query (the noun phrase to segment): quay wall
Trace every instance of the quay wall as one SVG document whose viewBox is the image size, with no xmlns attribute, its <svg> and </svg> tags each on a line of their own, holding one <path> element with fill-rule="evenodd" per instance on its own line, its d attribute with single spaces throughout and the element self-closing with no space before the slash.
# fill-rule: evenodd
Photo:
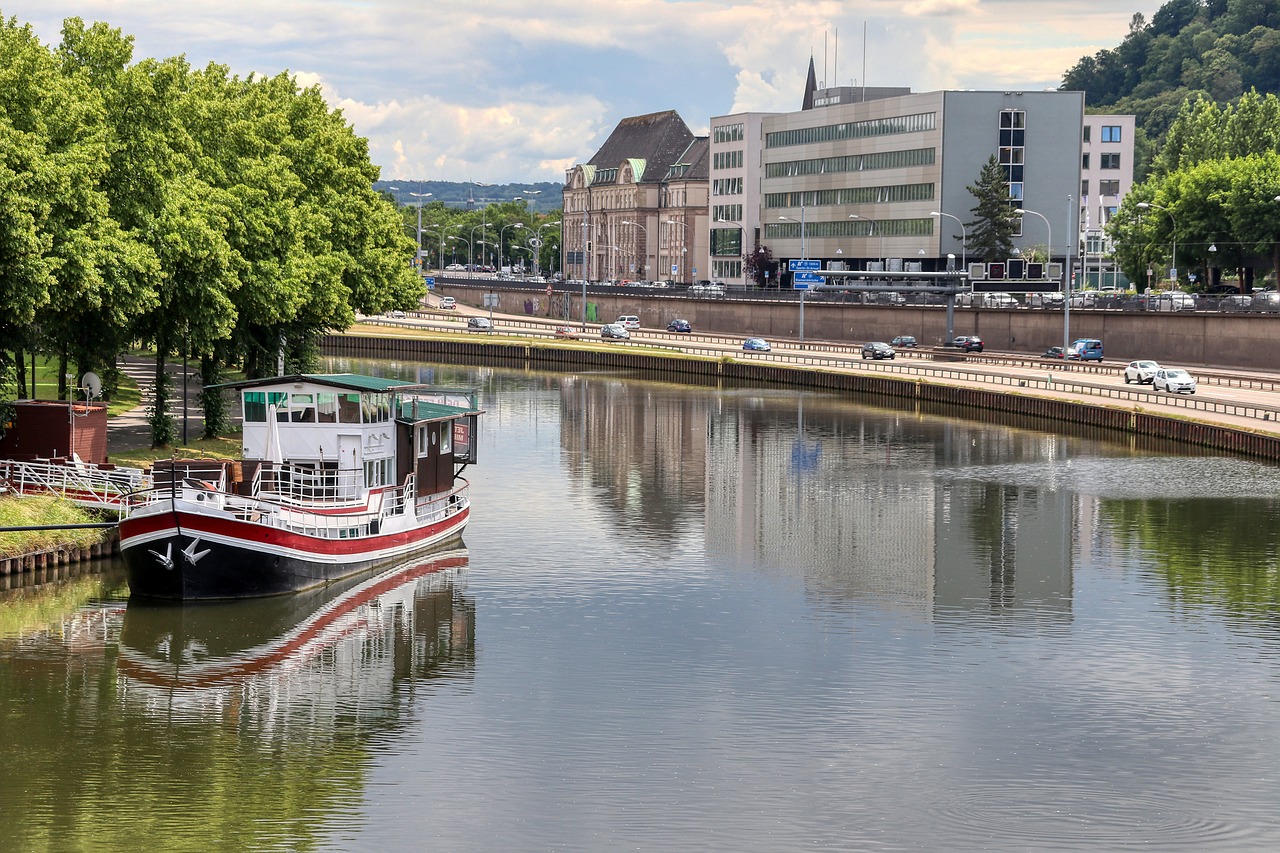
<svg viewBox="0 0 1280 853">
<path fill-rule="evenodd" d="M 329 335 L 322 342 L 322 351 L 330 355 L 363 358 L 509 364 L 513 366 L 564 370 L 587 369 L 631 370 L 679 377 L 684 381 L 776 384 L 910 400 L 918 404 L 958 406 L 1027 417 L 1040 428 L 1051 430 L 1067 425 L 1076 428 L 1096 428 L 1110 433 L 1180 442 L 1209 449 L 1280 461 L 1280 436 L 1143 411 L 1139 408 L 1099 404 L 933 382 L 920 378 L 816 370 L 811 368 L 680 355 L 676 356 L 605 349 L 585 349 L 519 341 L 460 339 L 385 338 L 349 335 Z"/>
<path fill-rule="evenodd" d="M 982 336 L 989 349 L 1037 354 L 1064 343 L 1064 330 L 1073 339 L 1084 337 L 1102 339 L 1109 362 L 1146 358 L 1186 367 L 1212 367 L 1280 371 L 1280 315 L 1203 312 L 1162 313 L 1093 309 L 1071 309 L 1065 330 L 1063 312 L 1034 309 L 993 309 L 957 308 L 954 313 L 954 334 Z M 776 338 L 800 337 L 799 301 L 638 295 L 620 290 L 618 294 L 589 292 L 586 300 L 600 322 L 610 322 L 621 314 L 636 314 L 645 328 L 664 328 L 672 318 L 688 319 L 696 331 Z M 923 347 L 940 345 L 946 341 L 946 309 L 941 306 L 896 306 L 841 303 L 827 297 L 805 302 L 804 339 L 843 342 L 888 341 L 899 335 L 914 335 Z M 542 291 L 451 283 L 435 292 L 454 296 L 462 304 L 481 307 L 484 293 L 497 294 L 501 313 L 580 320 L 583 316 L 581 293 L 557 290 L 550 298 Z"/>
</svg>

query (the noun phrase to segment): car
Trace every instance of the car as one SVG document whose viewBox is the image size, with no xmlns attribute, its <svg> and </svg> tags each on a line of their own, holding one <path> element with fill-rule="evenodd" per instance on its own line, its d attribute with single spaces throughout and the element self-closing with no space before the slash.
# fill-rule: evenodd
<svg viewBox="0 0 1280 853">
<path fill-rule="evenodd" d="M 458 263 L 451 263 L 445 267 L 445 271 L 454 272 L 458 272 L 465 271 L 466 267 L 462 264 Z"/>
<path fill-rule="evenodd" d="M 1047 351 L 1042 354 L 1041 358 L 1048 359 L 1063 359 L 1063 348 L 1059 346 L 1052 346 Z"/>
<path fill-rule="evenodd" d="M 603 325 L 600 332 L 601 338 L 606 339 L 629 340 L 630 334 L 626 327 L 618 323 Z"/>
<path fill-rule="evenodd" d="M 441 299 L 437 308 L 444 310 L 452 310 L 456 308 L 456 300 L 454 297 L 447 296 L 442 298 Z"/>
<path fill-rule="evenodd" d="M 576 338 L 578 334 L 578 330 L 571 326 L 565 325 L 555 327 L 554 336 L 561 338 Z"/>
<path fill-rule="evenodd" d="M 406 317 L 406 313 L 402 310 L 393 310 L 388 312 L 387 316 L 393 319 L 403 319 Z"/>
<path fill-rule="evenodd" d="M 1157 362 L 1149 360 L 1136 360 L 1130 362 L 1126 367 L 1123 374 L 1124 382 L 1128 384 L 1135 382 L 1139 384 L 1152 384 L 1156 372 L 1160 370 L 1160 366 Z"/>
<path fill-rule="evenodd" d="M 1097 339 L 1077 339 L 1071 343 L 1068 352 L 1068 358 L 1085 361 L 1094 360 L 1101 362 L 1103 358 L 1103 342 Z"/>
<path fill-rule="evenodd" d="M 742 349 L 748 351 L 752 351 L 767 352 L 771 351 L 771 345 L 763 339 L 759 338 L 748 338 L 743 342 Z"/>
<path fill-rule="evenodd" d="M 868 342 L 863 344 L 861 353 L 863 359 L 893 359 L 896 354 L 895 350 L 886 343 L 882 342 Z"/>
<path fill-rule="evenodd" d="M 493 327 L 491 321 L 486 317 L 474 316 L 468 318 L 467 323 L 468 330 L 474 330 L 491 331 Z"/>
<path fill-rule="evenodd" d="M 1230 294 L 1220 298 L 1218 304 L 1218 310 L 1222 312 L 1246 312 L 1252 309 L 1252 297 L 1248 295 L 1238 294 Z"/>
<path fill-rule="evenodd" d="M 667 325 L 667 331 L 678 333 L 690 333 L 692 329 L 690 322 L 684 319 L 674 319 Z"/>
<path fill-rule="evenodd" d="M 918 346 L 917 339 L 913 336 L 896 336 L 891 343 L 892 347 L 911 348 L 915 348 Z"/>
<path fill-rule="evenodd" d="M 641 329 L 639 317 L 635 315 L 622 315 L 617 318 L 616 323 L 623 326 L 630 332 Z"/>
<path fill-rule="evenodd" d="M 1156 371 L 1152 381 L 1153 390 L 1161 390 L 1170 393 L 1184 393 L 1195 394 L 1197 382 L 1186 370 L 1177 368 L 1162 368 Z"/>
<path fill-rule="evenodd" d="M 978 336 L 958 336 L 944 345 L 944 347 L 961 349 L 965 352 L 976 352 L 981 353 L 984 349 L 984 343 Z"/>
<path fill-rule="evenodd" d="M 1065 302 L 1064 295 L 1059 292 L 1050 291 L 1046 292 L 1032 292 L 1027 295 L 1027 303 L 1029 307 L 1036 308 L 1061 308 Z"/>
</svg>

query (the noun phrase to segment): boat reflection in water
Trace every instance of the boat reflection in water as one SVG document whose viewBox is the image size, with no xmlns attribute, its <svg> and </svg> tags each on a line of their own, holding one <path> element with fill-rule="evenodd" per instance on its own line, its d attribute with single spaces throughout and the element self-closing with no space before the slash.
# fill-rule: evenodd
<svg viewBox="0 0 1280 853">
<path fill-rule="evenodd" d="M 368 722 L 396 714 L 396 681 L 472 675 L 474 659 L 474 603 L 462 596 L 463 570 L 468 561 L 466 549 L 457 549 L 315 591 L 270 598 L 218 603 L 175 605 L 131 599 L 124 614 L 118 664 L 126 704 L 170 718 L 235 715 L 242 724 L 262 726 L 260 734 L 282 736 L 292 715 L 310 728 L 326 716 Z"/>
</svg>

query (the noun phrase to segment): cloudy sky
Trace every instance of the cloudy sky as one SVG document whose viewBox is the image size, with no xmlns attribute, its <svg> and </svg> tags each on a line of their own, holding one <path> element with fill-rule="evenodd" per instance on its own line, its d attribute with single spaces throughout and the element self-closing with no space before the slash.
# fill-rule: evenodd
<svg viewBox="0 0 1280 853">
<path fill-rule="evenodd" d="M 831 84 L 904 85 L 915 91 L 1054 87 L 1080 57 L 1120 43 L 1135 12 L 1150 18 L 1164 0 L 888 0 L 791 2 L 776 0 L 182 0 L 0 0 L 0 14 L 31 24 L 44 43 L 56 46 L 64 17 L 106 22 L 135 39 L 135 58 L 184 55 L 194 67 L 217 61 L 238 74 L 291 72 L 302 85 L 317 85 L 370 144 L 371 157 L 386 180 L 472 180 L 492 183 L 562 181 L 566 167 L 589 158 L 622 117 L 675 108 L 695 133 L 705 133 L 711 116 L 740 111 L 789 111 L 799 109 L 808 59 L 814 57 L 819 79 Z"/>
</svg>

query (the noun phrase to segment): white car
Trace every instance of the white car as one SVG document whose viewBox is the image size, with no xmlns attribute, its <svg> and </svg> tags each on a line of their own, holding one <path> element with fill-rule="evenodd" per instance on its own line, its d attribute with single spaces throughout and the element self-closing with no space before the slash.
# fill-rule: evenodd
<svg viewBox="0 0 1280 853">
<path fill-rule="evenodd" d="M 444 267 L 446 271 L 454 272 L 458 272 L 465 271 L 465 266 L 461 264 L 457 263 L 452 263 Z"/>
<path fill-rule="evenodd" d="M 1126 367 L 1123 374 L 1124 382 L 1128 384 L 1135 382 L 1139 384 L 1152 384 L 1156 372 L 1161 369 L 1157 362 L 1149 360 L 1137 360 L 1129 363 Z"/>
<path fill-rule="evenodd" d="M 438 308 L 444 310 L 451 310 L 456 309 L 456 298 L 449 296 L 441 298 L 439 303 Z"/>
<path fill-rule="evenodd" d="M 1152 383 L 1154 389 L 1172 393 L 1185 393 L 1194 394 L 1196 389 L 1196 379 L 1185 370 L 1176 368 L 1162 368 L 1155 373 Z"/>
<path fill-rule="evenodd" d="M 629 331 L 638 331 L 641 327 L 638 315 L 620 315 L 616 321 L 616 325 L 621 325 Z"/>
</svg>

